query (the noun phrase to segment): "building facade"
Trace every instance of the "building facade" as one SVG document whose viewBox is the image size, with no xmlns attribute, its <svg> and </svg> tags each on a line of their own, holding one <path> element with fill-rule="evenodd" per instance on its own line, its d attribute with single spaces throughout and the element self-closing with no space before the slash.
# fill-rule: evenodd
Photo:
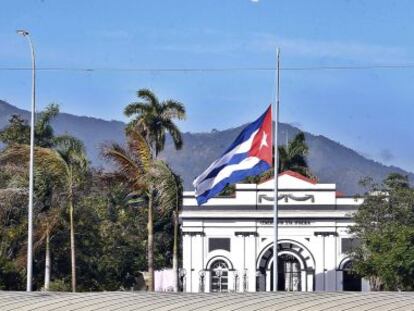
<svg viewBox="0 0 414 311">
<path fill-rule="evenodd" d="M 180 216 L 183 236 L 183 266 L 179 273 L 185 292 L 240 292 L 269 291 L 273 290 L 273 219 L 274 179 L 260 184 L 237 184 L 234 196 L 214 198 L 202 206 L 198 206 L 193 192 L 184 192 L 183 210 Z M 352 262 L 347 252 L 357 241 L 349 234 L 349 228 L 352 224 L 352 215 L 362 203 L 362 199 L 343 196 L 337 192 L 335 184 L 320 184 L 295 172 L 288 171 L 279 175 L 279 185 L 278 290 L 295 291 L 317 291 L 368 290 L 368 283 L 349 272 Z"/>
</svg>

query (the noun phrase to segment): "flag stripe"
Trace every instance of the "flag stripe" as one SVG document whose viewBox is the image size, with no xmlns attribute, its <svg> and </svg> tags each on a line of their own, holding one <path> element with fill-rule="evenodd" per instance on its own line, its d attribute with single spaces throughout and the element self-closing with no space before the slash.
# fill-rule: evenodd
<svg viewBox="0 0 414 311">
<path fill-rule="evenodd" d="M 252 168 L 239 171 L 233 171 L 229 177 L 224 179 L 219 182 L 212 188 L 207 191 L 201 195 L 197 196 L 197 201 L 198 205 L 205 203 L 210 198 L 215 196 L 221 192 L 224 187 L 228 184 L 234 183 L 238 181 L 242 180 L 248 176 L 257 175 L 266 170 L 270 169 L 270 165 L 266 162 L 261 160 Z"/>
<path fill-rule="evenodd" d="M 256 134 L 257 134 L 258 130 L 254 131 L 250 138 L 240 145 L 236 146 L 231 150 L 230 150 L 226 153 L 220 158 L 212 163 L 203 173 L 194 180 L 193 185 L 195 186 L 201 182 L 209 176 L 211 172 L 212 171 L 219 167 L 222 167 L 226 165 L 228 161 L 230 161 L 235 154 L 246 153 L 250 150 L 253 141 Z"/>
<path fill-rule="evenodd" d="M 198 185 L 196 191 L 196 195 L 202 194 L 209 189 L 213 187 L 218 183 L 224 179 L 228 178 L 234 171 L 250 169 L 256 165 L 260 160 L 259 158 L 255 157 L 248 157 L 239 163 L 225 166 L 216 176 L 205 180 Z"/>
<path fill-rule="evenodd" d="M 248 176 L 256 175 L 270 168 L 271 166 L 272 153 L 271 112 L 271 105 L 258 119 L 246 126 L 227 150 L 223 154 L 220 158 L 215 161 L 199 176 L 193 182 L 195 189 L 196 198 L 199 205 L 206 202 L 210 198 L 219 193 L 228 184 L 232 184 L 241 180 Z"/>
</svg>

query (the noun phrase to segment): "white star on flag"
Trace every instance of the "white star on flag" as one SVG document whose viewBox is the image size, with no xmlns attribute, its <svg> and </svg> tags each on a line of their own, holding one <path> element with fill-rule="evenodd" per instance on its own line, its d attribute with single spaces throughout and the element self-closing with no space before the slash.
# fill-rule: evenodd
<svg viewBox="0 0 414 311">
<path fill-rule="evenodd" d="M 267 135 L 266 132 L 263 132 L 261 143 L 259 149 L 260 149 L 260 151 L 263 146 L 265 147 L 268 147 L 267 139 Z"/>
</svg>

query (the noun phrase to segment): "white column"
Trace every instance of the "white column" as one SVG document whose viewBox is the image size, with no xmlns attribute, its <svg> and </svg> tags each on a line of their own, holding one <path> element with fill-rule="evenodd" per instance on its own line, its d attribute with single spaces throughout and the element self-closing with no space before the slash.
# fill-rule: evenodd
<svg viewBox="0 0 414 311">
<path fill-rule="evenodd" d="M 326 271 L 325 274 L 326 278 L 325 289 L 327 291 L 335 291 L 336 289 L 337 278 L 336 271 L 336 256 L 337 252 L 336 245 L 336 241 L 337 237 L 333 234 L 325 237 L 325 267 Z"/>
<path fill-rule="evenodd" d="M 256 290 L 256 268 L 257 252 L 256 248 L 257 238 L 256 233 L 249 235 L 245 237 L 245 269 L 247 269 L 247 291 L 251 292 L 255 292 Z"/>
<path fill-rule="evenodd" d="M 191 278 L 192 272 L 191 274 L 192 266 L 192 237 L 191 235 L 187 233 L 183 233 L 183 269 L 185 269 L 186 275 L 184 276 L 185 280 L 185 289 L 184 287 L 185 292 L 191 292 L 192 290 L 192 282 Z"/>
<path fill-rule="evenodd" d="M 370 286 L 369 281 L 368 279 L 362 278 L 361 281 L 361 291 L 364 292 L 369 292 L 371 290 Z"/>
<path fill-rule="evenodd" d="M 317 235 L 316 237 L 312 239 L 315 243 L 312 243 L 312 250 L 314 250 L 315 262 L 315 290 L 318 291 L 325 291 L 326 289 L 325 268 L 325 237 L 322 235 Z"/>
<path fill-rule="evenodd" d="M 316 290 L 314 288 L 314 274 L 310 273 L 307 272 L 307 286 L 306 290 L 308 291 L 312 291 Z"/>
<path fill-rule="evenodd" d="M 193 233 L 192 240 L 192 252 L 191 257 L 193 258 L 192 263 L 192 292 L 198 292 L 200 287 L 200 274 L 199 274 L 204 268 L 203 264 L 204 262 L 204 249 L 203 240 L 204 238 L 202 233 Z"/>
</svg>

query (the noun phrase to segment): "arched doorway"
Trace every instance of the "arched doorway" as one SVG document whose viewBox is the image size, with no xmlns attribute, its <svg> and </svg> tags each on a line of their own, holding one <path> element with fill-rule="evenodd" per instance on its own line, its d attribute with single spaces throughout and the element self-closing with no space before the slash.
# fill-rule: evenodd
<svg viewBox="0 0 414 311">
<path fill-rule="evenodd" d="M 211 273 L 210 286 L 210 291 L 213 292 L 227 292 L 229 288 L 228 280 L 229 276 L 229 268 L 227 264 L 224 260 L 218 259 L 211 264 L 210 269 Z"/>
<path fill-rule="evenodd" d="M 299 260 L 293 256 L 289 254 L 285 254 L 278 256 L 278 291 L 301 291 L 302 284 L 301 283 L 301 268 Z M 273 279 L 273 261 L 270 266 L 270 280 L 274 280 Z M 271 281 L 270 286 L 270 290 L 273 291 L 273 282 Z"/>
<path fill-rule="evenodd" d="M 293 240 L 284 240 L 279 242 L 278 247 L 278 290 L 285 291 L 313 291 L 314 275 L 314 260 L 312 254 L 305 247 Z M 273 243 L 271 243 L 266 247 L 264 248 L 258 258 L 257 266 L 256 289 L 258 291 L 273 291 Z"/>
<path fill-rule="evenodd" d="M 343 285 L 343 291 L 361 291 L 362 287 L 362 281 L 361 277 L 354 273 L 353 274 L 352 267 L 352 261 L 350 260 L 344 264 L 342 269 L 343 275 L 343 281 L 342 279 Z"/>
</svg>

